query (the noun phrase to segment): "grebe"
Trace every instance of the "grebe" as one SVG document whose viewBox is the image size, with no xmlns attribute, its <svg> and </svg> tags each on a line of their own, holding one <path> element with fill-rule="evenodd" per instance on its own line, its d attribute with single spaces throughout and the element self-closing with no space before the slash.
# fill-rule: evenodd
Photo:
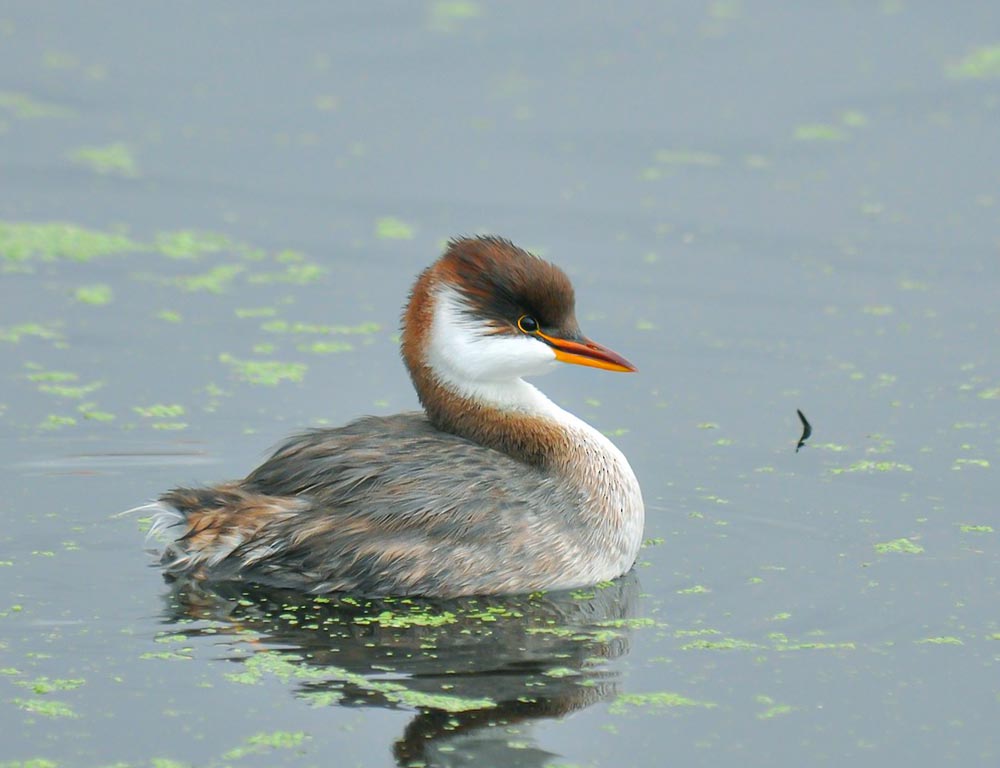
<svg viewBox="0 0 1000 768">
<path fill-rule="evenodd" d="M 345 591 L 371 596 L 408 595 L 451 597 L 480 594 L 510 594 L 581 587 L 620 576 L 632 567 L 641 544 L 644 510 L 639 484 L 626 458 L 603 434 L 558 406 L 521 377 L 547 372 L 558 361 L 622 372 L 637 370 L 626 359 L 581 335 L 574 313 L 574 291 L 567 276 L 557 267 L 497 237 L 452 239 L 442 257 L 418 276 L 402 320 L 402 355 L 425 412 L 362 418 L 338 429 L 315 429 L 291 438 L 243 480 L 208 488 L 176 488 L 154 502 L 151 534 L 169 538 L 161 559 L 168 577 L 250 582 L 317 593 Z"/>
</svg>

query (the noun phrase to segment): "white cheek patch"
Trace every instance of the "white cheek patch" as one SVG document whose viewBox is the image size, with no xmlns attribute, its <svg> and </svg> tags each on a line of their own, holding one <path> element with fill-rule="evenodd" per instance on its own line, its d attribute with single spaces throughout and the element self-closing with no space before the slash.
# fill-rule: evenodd
<svg viewBox="0 0 1000 768">
<path fill-rule="evenodd" d="M 484 326 L 471 320 L 460 296 L 452 289 L 444 287 L 438 293 L 427 349 L 427 362 L 438 379 L 456 393 L 503 408 L 547 413 L 553 405 L 535 388 L 520 377 L 545 373 L 556 366 L 555 352 L 547 344 L 527 336 L 505 336 L 484 334 Z"/>
<path fill-rule="evenodd" d="M 461 297 L 451 288 L 441 288 L 437 298 L 434 319 L 429 341 L 429 362 L 436 372 L 458 382 L 484 382 L 498 383 L 547 372 L 553 367 L 556 360 L 554 351 L 547 344 L 529 336 L 490 335 L 483 326 L 470 319 Z"/>
</svg>

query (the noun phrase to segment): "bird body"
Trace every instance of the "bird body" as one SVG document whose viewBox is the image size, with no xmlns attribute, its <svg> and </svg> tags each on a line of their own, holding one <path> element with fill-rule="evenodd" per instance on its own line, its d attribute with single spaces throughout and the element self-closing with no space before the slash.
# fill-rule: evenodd
<svg viewBox="0 0 1000 768">
<path fill-rule="evenodd" d="M 169 537 L 161 560 L 169 576 L 223 580 L 242 580 L 318 593 L 347 591 L 370 595 L 431 595 L 508 594 L 586 586 L 624 574 L 634 563 L 642 539 L 643 503 L 639 485 L 625 457 L 603 434 L 552 402 L 522 377 L 543 373 L 559 360 L 619 371 L 635 370 L 623 357 L 584 338 L 575 323 L 573 289 L 562 271 L 499 238 L 453 239 L 444 255 L 418 278 L 403 317 L 402 353 L 425 412 L 363 418 L 341 428 L 312 430 L 293 437 L 243 480 L 210 488 L 171 490 L 155 504 L 152 532 Z"/>
</svg>

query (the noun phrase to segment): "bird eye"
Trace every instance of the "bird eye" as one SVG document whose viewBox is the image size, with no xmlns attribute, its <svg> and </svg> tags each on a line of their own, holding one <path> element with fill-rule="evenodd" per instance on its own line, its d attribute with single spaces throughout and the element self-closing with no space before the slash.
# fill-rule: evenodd
<svg viewBox="0 0 1000 768">
<path fill-rule="evenodd" d="M 520 317 L 517 322 L 518 327 L 522 332 L 531 334 L 536 333 L 539 329 L 539 325 L 536 319 L 530 315 L 525 314 Z"/>
</svg>

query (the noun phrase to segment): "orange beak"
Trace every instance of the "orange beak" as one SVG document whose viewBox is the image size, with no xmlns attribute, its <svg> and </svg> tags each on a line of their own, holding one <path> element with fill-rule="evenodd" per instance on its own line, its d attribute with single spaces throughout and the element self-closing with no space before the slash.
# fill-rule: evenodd
<svg viewBox="0 0 1000 768">
<path fill-rule="evenodd" d="M 584 337 L 579 341 L 573 341 L 548 335 L 539 331 L 535 334 L 543 339 L 553 348 L 557 361 L 593 367 L 605 370 L 621 372 L 634 372 L 638 369 L 624 358 L 613 351 Z"/>
</svg>

